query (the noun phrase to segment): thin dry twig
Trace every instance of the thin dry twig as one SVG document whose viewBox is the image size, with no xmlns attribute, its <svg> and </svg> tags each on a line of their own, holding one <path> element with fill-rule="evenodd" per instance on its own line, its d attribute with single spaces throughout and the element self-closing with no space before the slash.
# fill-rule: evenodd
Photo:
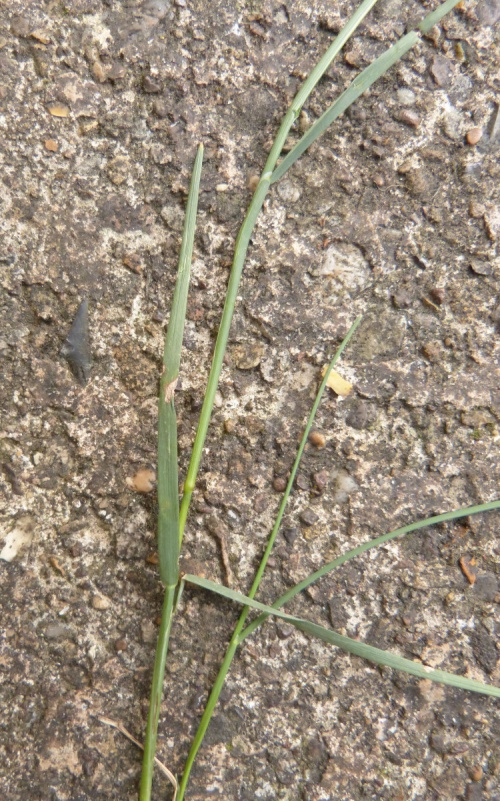
<svg viewBox="0 0 500 801">
<path fill-rule="evenodd" d="M 102 723 L 116 729 L 142 750 L 144 750 L 143 744 L 139 741 L 120 723 L 107 718 L 98 716 L 97 719 Z M 178 786 L 176 778 L 168 768 L 155 756 L 154 760 L 156 764 L 168 779 L 172 785 L 174 790 L 174 793 L 172 801 L 175 801 L 177 793 Z"/>
</svg>

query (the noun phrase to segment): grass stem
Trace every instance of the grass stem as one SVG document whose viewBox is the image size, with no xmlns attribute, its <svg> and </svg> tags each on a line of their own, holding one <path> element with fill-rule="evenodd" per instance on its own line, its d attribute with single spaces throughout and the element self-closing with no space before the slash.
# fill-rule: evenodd
<svg viewBox="0 0 500 801">
<path fill-rule="evenodd" d="M 152 783 L 157 737 L 159 714 L 161 702 L 167 653 L 175 600 L 176 586 L 166 586 L 154 666 L 144 749 L 143 763 L 140 786 L 140 801 L 150 801 L 151 797 Z"/>
</svg>

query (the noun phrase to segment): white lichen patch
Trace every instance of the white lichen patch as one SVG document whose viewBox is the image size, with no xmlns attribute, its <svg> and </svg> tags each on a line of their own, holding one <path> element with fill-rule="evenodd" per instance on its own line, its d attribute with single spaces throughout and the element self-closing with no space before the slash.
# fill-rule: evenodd
<svg viewBox="0 0 500 801">
<path fill-rule="evenodd" d="M 35 521 L 31 516 L 26 515 L 15 521 L 13 527 L 11 523 L 5 523 L 3 529 L 0 529 L 0 542 L 3 546 L 0 552 L 0 559 L 11 562 L 23 552 L 32 543 Z"/>
<path fill-rule="evenodd" d="M 354 245 L 346 243 L 339 243 L 328 247 L 323 260 L 318 267 L 309 272 L 314 277 L 324 277 L 330 279 L 329 294 L 332 300 L 340 299 L 343 295 L 359 292 L 367 286 L 372 279 L 369 263 L 364 257 L 360 249 Z"/>
</svg>

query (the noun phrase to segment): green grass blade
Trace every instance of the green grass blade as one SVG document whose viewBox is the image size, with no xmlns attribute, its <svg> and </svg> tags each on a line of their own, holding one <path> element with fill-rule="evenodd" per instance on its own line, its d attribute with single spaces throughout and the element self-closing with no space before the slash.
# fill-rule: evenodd
<svg viewBox="0 0 500 801">
<path fill-rule="evenodd" d="M 500 687 L 494 686 L 443 671 L 432 669 L 389 652 L 368 645 L 337 633 L 324 627 L 306 620 L 289 615 L 274 608 L 260 603 L 249 597 L 206 579 L 187 574 L 182 577 L 185 582 L 193 584 L 234 601 L 240 604 L 277 617 L 293 625 L 304 632 L 320 639 L 345 651 L 374 663 L 403 671 L 421 678 L 429 679 L 454 687 L 500 698 Z"/>
<path fill-rule="evenodd" d="M 326 371 L 317 393 L 315 400 L 307 421 L 287 483 L 285 491 L 264 553 L 249 593 L 250 597 L 254 597 L 258 589 L 276 538 L 288 501 L 302 457 L 304 449 L 320 403 L 327 385 L 328 379 L 333 368 L 340 358 L 359 325 L 362 319 L 360 315 L 352 325 L 337 350 Z"/>
<path fill-rule="evenodd" d="M 356 77 L 350 85 L 330 107 L 309 129 L 294 147 L 290 151 L 274 171 L 271 178 L 271 185 L 279 180 L 301 156 L 349 106 L 421 39 L 421 34 L 426 33 L 444 16 L 451 11 L 460 0 L 446 0 L 440 7 L 430 14 L 417 26 L 419 30 L 412 31 L 404 36 L 390 48 L 384 52 Z"/>
<path fill-rule="evenodd" d="M 166 588 L 155 658 L 144 750 L 140 789 L 140 801 L 150 801 L 159 715 L 167 653 L 178 579 L 179 527 L 179 492 L 177 446 L 177 425 L 174 401 L 174 392 L 178 376 L 186 311 L 203 154 L 203 145 L 198 148 L 189 190 L 179 263 L 170 319 L 166 336 L 159 396 L 158 451 L 158 544 L 160 577 Z"/>
<path fill-rule="evenodd" d="M 345 553 L 323 566 L 290 589 L 272 604 L 273 608 L 280 608 L 299 593 L 330 572 L 351 559 L 356 557 L 368 550 L 381 545 L 389 541 L 420 529 L 471 515 L 490 511 L 500 508 L 500 499 L 487 503 L 459 509 L 421 520 L 404 526 L 366 542 Z M 242 632 L 241 639 L 246 638 L 260 625 L 265 621 L 267 615 L 262 615 L 257 618 Z"/>
<path fill-rule="evenodd" d="M 338 360 L 354 334 L 362 318 L 358 316 L 341 343 L 329 365 L 318 390 L 315 402 L 308 418 L 282 501 L 262 559 L 253 582 L 250 592 L 252 599 L 257 592 L 279 528 L 301 459 L 306 442 L 331 371 Z M 225 680 L 238 646 L 241 640 L 241 633 L 245 625 L 249 607 L 244 607 L 232 636 L 222 664 L 220 668 L 189 752 L 182 778 L 179 785 L 178 796 L 178 801 L 183 800 L 191 769 L 206 732 Z M 179 586 L 183 587 L 183 580 Z"/>
<path fill-rule="evenodd" d="M 296 95 L 282 121 L 236 241 L 234 257 L 229 280 L 225 303 L 213 356 L 208 382 L 184 487 L 180 510 L 179 534 L 181 542 L 199 468 L 221 370 L 229 336 L 229 332 L 247 251 L 251 236 L 269 188 L 272 174 L 292 126 L 297 118 L 303 105 L 338 53 L 374 5 L 377 0 L 364 0 L 343 28 L 306 79 Z"/>
<path fill-rule="evenodd" d="M 160 383 L 159 409 L 158 456 L 158 543 L 160 576 L 163 583 L 170 587 L 176 585 L 178 577 L 179 529 L 179 489 L 177 447 L 177 426 L 174 399 L 175 388 L 179 373 L 182 343 L 185 321 L 196 219 L 203 153 L 203 146 L 199 145 L 197 152 L 189 192 L 175 289 L 172 304 L 172 308 L 166 336 L 163 360 L 163 371 Z"/>
</svg>

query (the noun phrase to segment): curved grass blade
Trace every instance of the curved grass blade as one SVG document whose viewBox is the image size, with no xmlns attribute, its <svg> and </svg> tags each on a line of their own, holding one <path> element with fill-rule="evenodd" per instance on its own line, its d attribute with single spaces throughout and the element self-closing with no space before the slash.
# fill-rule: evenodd
<svg viewBox="0 0 500 801">
<path fill-rule="evenodd" d="M 182 343 L 186 311 L 203 154 L 203 146 L 199 144 L 189 190 L 180 256 L 170 318 L 166 336 L 159 396 L 158 451 L 158 544 L 160 577 L 165 586 L 165 594 L 155 659 L 145 741 L 140 790 L 140 801 L 150 801 L 159 715 L 168 645 L 178 582 L 179 528 L 179 492 L 177 446 L 177 426 L 174 402 L 174 394 L 179 372 Z"/>
<path fill-rule="evenodd" d="M 180 542 L 182 537 L 200 464 L 228 339 L 240 281 L 251 235 L 269 189 L 272 174 L 292 126 L 299 115 L 303 105 L 336 56 L 374 5 L 377 0 L 364 0 L 351 17 L 306 79 L 291 104 L 283 119 L 236 240 L 234 257 L 229 279 L 225 302 L 218 333 L 205 395 L 184 487 L 180 510 Z"/>
<path fill-rule="evenodd" d="M 260 603 L 249 597 L 211 581 L 187 573 L 183 578 L 184 582 L 191 583 L 243 605 L 282 619 L 304 632 L 318 638 L 347 652 L 377 664 L 400 670 L 420 678 L 430 679 L 437 682 L 486 695 L 500 698 L 500 688 L 440 670 L 429 668 L 421 664 L 339 634 L 322 626 L 300 618 L 287 614 L 272 607 Z"/>
<path fill-rule="evenodd" d="M 349 106 L 420 40 L 422 33 L 427 33 L 438 21 L 455 7 L 461 0 L 448 0 L 421 21 L 415 30 L 405 35 L 389 49 L 385 51 L 357 76 L 350 85 L 320 118 L 313 124 L 299 141 L 290 151 L 274 171 L 271 177 L 271 185 L 279 180 L 301 156 Z"/>
<path fill-rule="evenodd" d="M 353 558 L 370 549 L 417 530 L 471 515 L 490 511 L 500 508 L 500 499 L 482 504 L 463 508 L 428 518 L 404 526 L 366 542 L 352 549 L 326 564 L 291 588 L 273 603 L 272 608 L 280 608 L 299 593 L 336 568 Z M 240 640 L 243 640 L 265 621 L 267 615 L 260 615 L 242 632 Z"/>
</svg>

